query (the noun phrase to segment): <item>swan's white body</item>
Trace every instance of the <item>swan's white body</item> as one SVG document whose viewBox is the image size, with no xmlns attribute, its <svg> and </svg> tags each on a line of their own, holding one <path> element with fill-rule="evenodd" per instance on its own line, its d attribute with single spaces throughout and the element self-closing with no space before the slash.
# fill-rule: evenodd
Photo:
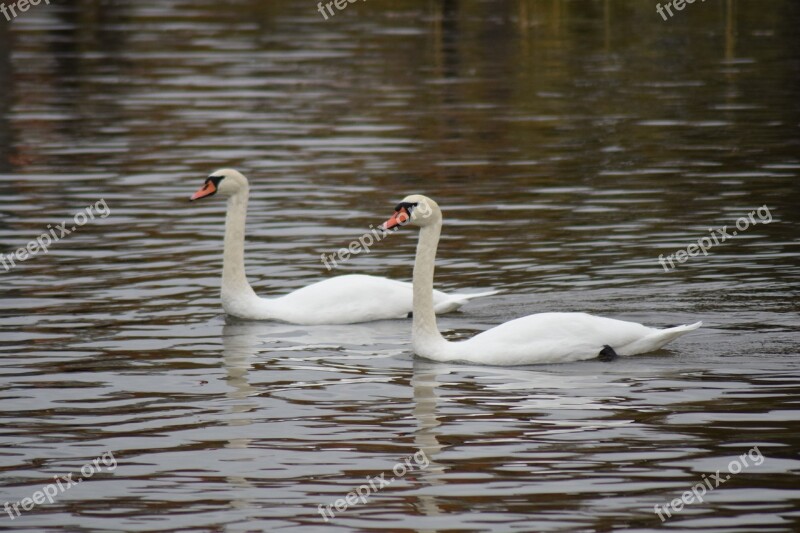
<svg viewBox="0 0 800 533">
<path fill-rule="evenodd" d="M 254 293 L 233 288 L 223 280 L 222 297 L 223 307 L 228 314 L 242 318 L 261 320 L 266 319 L 306 325 L 339 324 L 350 324 L 385 319 L 407 318 L 412 309 L 413 293 L 412 284 L 375 276 L 361 275 L 343 275 L 318 282 L 294 291 L 286 295 L 269 299 L 259 297 Z M 434 291 L 434 304 L 436 313 L 447 313 L 459 308 L 472 298 L 495 294 L 495 291 L 473 294 L 463 294 L 449 295 L 440 291 Z"/>
<path fill-rule="evenodd" d="M 413 195 L 406 198 L 401 205 L 416 205 L 424 202 L 428 204 L 429 217 L 409 217 L 420 229 L 413 276 L 413 309 L 412 346 L 417 355 L 437 361 L 460 361 L 480 364 L 503 365 L 516 365 L 565 362 L 596 358 L 605 346 L 609 346 L 619 355 L 633 355 L 656 350 L 672 340 L 701 326 L 701 322 L 661 330 L 634 323 L 594 316 L 583 313 L 546 313 L 530 315 L 510 321 L 461 342 L 450 342 L 443 338 L 437 327 L 432 289 L 435 258 L 442 225 L 442 217 L 438 205 L 429 198 L 419 195 Z M 396 219 L 398 212 L 387 224 Z"/>
<path fill-rule="evenodd" d="M 191 199 L 198 199 L 218 192 L 228 197 L 225 233 L 221 296 L 223 307 L 228 314 L 245 319 L 282 321 L 301 325 L 346 324 L 388 319 L 406 318 L 412 309 L 413 291 L 412 284 L 375 276 L 359 275 L 343 275 L 321 281 L 276 298 L 262 298 L 257 296 L 247 280 L 244 263 L 244 251 L 246 216 L 249 193 L 249 185 L 246 178 L 235 170 L 226 169 L 215 172 Z M 436 290 L 433 296 L 435 312 L 444 313 L 454 311 L 473 298 L 495 294 L 499 291 L 490 291 L 473 294 L 447 294 Z M 208 184 L 214 178 L 216 183 Z"/>
</svg>

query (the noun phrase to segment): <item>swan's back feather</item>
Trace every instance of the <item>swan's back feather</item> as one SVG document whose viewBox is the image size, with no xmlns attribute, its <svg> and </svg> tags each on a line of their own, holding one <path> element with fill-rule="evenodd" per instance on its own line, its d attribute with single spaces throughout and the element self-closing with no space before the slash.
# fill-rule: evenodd
<svg viewBox="0 0 800 533">
<path fill-rule="evenodd" d="M 699 327 L 701 323 L 660 330 L 636 323 L 595 316 L 584 313 L 543 313 L 523 317 L 500 325 L 465 341 L 442 343 L 434 347 L 419 347 L 420 355 L 434 359 L 498 365 L 513 365 L 566 362 L 596 358 L 605 345 L 609 345 L 620 355 L 632 355 L 657 349 L 672 340 Z"/>
</svg>

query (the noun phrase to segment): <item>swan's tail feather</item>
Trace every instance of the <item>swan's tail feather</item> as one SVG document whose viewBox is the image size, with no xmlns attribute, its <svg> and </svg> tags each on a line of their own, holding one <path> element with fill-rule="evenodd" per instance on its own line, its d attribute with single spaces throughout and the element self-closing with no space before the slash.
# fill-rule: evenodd
<svg viewBox="0 0 800 533">
<path fill-rule="evenodd" d="M 461 293 L 453 295 L 453 299 L 465 302 L 472 299 L 491 296 L 501 293 L 504 290 L 500 289 L 476 293 Z"/>
<path fill-rule="evenodd" d="M 697 329 L 702 326 L 702 322 L 695 322 L 697 323 L 686 325 L 682 325 L 661 330 L 658 330 L 647 336 L 625 347 L 624 352 L 628 355 L 633 355 L 647 352 L 659 349 L 668 343 L 684 335 L 689 332 Z"/>
<path fill-rule="evenodd" d="M 491 296 L 502 292 L 502 290 L 493 290 L 477 293 L 472 293 L 468 294 L 462 293 L 452 295 L 445 301 L 440 303 L 435 306 L 435 313 L 440 314 L 448 313 L 458 309 L 469 301 L 476 298 Z"/>
</svg>

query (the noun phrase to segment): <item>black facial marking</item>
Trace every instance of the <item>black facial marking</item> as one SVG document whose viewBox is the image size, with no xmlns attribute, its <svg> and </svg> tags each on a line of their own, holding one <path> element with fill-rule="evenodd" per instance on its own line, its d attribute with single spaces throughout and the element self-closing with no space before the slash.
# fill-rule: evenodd
<svg viewBox="0 0 800 533">
<path fill-rule="evenodd" d="M 223 178 L 224 180 L 224 176 L 218 176 L 212 175 L 207 178 L 206 183 L 211 182 L 214 184 L 215 188 L 218 188 L 220 183 Z"/>
<path fill-rule="evenodd" d="M 418 206 L 418 203 L 402 202 L 395 207 L 395 211 L 400 211 L 401 209 L 405 209 L 408 214 L 410 215 L 414 207 Z"/>
</svg>

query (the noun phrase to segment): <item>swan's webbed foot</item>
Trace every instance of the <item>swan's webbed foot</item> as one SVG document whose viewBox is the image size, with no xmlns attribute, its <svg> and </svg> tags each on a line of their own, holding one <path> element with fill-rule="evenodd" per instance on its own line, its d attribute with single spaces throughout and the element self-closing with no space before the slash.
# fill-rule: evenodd
<svg viewBox="0 0 800 533">
<path fill-rule="evenodd" d="M 604 345 L 604 349 L 599 352 L 598 359 L 603 362 L 608 362 L 613 361 L 618 358 L 618 355 L 612 347 L 608 345 Z"/>
</svg>

